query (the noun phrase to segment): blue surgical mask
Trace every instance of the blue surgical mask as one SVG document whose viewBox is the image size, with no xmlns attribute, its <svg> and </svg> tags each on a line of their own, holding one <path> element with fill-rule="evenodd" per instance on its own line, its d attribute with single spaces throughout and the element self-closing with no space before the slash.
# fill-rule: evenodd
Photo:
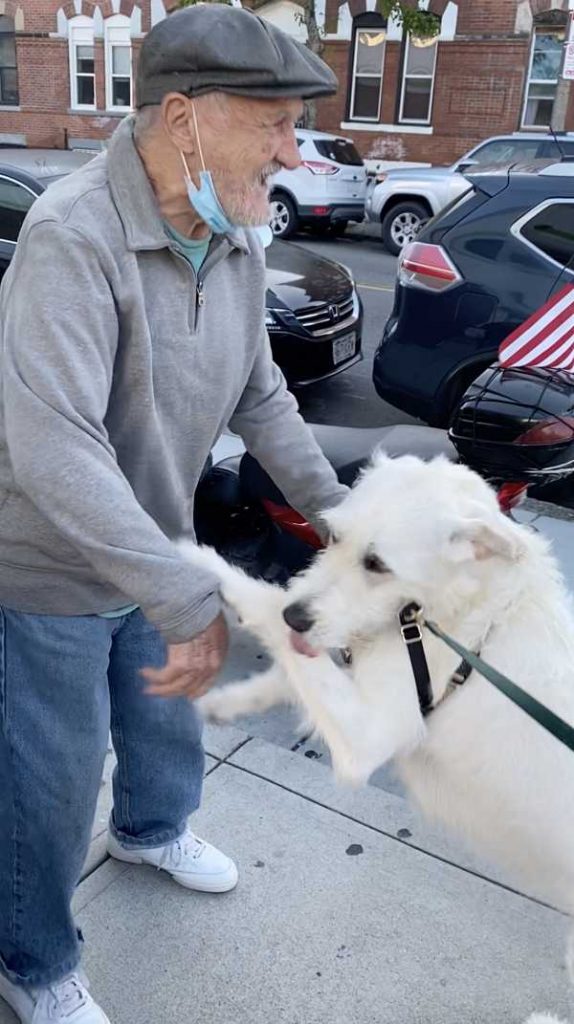
<svg viewBox="0 0 574 1024">
<path fill-rule="evenodd" d="M 195 131 L 202 168 L 200 172 L 200 185 L 198 189 L 191 177 L 185 156 L 180 152 L 183 164 L 189 201 L 198 214 L 211 230 L 217 234 L 224 234 L 233 233 L 235 229 L 242 226 L 233 223 L 227 216 L 220 202 L 213 180 L 211 172 L 206 169 L 198 129 L 195 107 L 192 102 L 192 109 Z M 271 243 L 273 235 L 270 228 L 266 225 L 261 225 L 253 229 L 259 236 L 265 249 Z"/>
<path fill-rule="evenodd" d="M 212 232 L 219 234 L 226 234 L 233 231 L 235 225 L 230 221 L 222 207 L 215 188 L 211 172 L 203 169 L 200 173 L 200 186 L 198 190 L 187 171 L 186 178 L 187 191 L 190 203 Z"/>
</svg>

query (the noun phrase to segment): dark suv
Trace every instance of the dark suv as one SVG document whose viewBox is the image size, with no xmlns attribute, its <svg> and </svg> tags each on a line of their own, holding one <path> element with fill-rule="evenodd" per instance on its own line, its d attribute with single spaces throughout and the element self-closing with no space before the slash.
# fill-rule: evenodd
<svg viewBox="0 0 574 1024">
<path fill-rule="evenodd" d="M 567 283 L 574 282 L 574 162 L 566 158 L 559 163 L 540 162 L 526 166 L 469 175 L 469 189 L 426 225 L 416 241 L 407 246 L 400 255 L 394 306 L 374 361 L 373 381 L 378 394 L 393 405 L 436 426 L 446 426 L 463 391 L 497 356 L 500 342 Z"/>
</svg>

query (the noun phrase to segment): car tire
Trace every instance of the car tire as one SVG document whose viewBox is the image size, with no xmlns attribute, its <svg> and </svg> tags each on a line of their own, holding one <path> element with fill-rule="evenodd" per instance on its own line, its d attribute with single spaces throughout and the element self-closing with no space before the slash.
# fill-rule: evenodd
<svg viewBox="0 0 574 1024">
<path fill-rule="evenodd" d="M 271 216 L 270 225 L 274 238 L 286 238 L 293 234 L 296 230 L 298 225 L 298 217 L 296 208 L 294 203 L 285 193 L 277 193 L 271 197 Z"/>
<path fill-rule="evenodd" d="M 382 217 L 382 236 L 385 247 L 393 255 L 398 255 L 404 246 L 415 239 L 423 224 L 429 217 L 428 209 L 422 203 L 412 202 L 398 203 Z"/>
</svg>

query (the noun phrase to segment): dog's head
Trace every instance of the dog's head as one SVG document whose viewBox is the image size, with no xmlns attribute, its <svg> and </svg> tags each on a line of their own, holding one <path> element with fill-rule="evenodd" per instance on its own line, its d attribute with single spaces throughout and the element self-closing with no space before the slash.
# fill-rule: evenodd
<svg viewBox="0 0 574 1024">
<path fill-rule="evenodd" d="M 488 565 L 517 560 L 523 551 L 521 530 L 500 512 L 495 493 L 475 472 L 441 458 L 426 463 L 412 456 L 394 459 L 378 453 L 343 503 L 325 514 L 331 541 L 306 573 L 293 582 L 283 617 L 294 632 L 294 644 L 301 653 L 311 653 L 314 648 L 351 646 L 354 640 L 375 635 L 396 620 L 397 612 L 406 601 L 417 600 L 428 609 L 437 607 L 437 596 L 450 594 L 453 601 L 477 589 Z"/>
</svg>

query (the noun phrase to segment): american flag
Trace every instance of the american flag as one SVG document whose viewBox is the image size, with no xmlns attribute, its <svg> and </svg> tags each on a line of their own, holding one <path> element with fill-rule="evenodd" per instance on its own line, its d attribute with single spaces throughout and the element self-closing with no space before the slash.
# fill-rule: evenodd
<svg viewBox="0 0 574 1024">
<path fill-rule="evenodd" d="M 501 343 L 499 350 L 499 362 L 502 367 L 546 367 L 574 371 L 574 284 L 569 284 L 556 294 Z"/>
</svg>

